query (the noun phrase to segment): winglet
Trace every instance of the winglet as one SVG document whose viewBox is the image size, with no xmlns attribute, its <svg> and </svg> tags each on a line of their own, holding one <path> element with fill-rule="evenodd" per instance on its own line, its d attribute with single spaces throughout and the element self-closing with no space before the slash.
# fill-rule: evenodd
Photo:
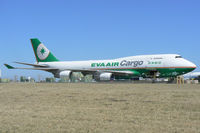
<svg viewBox="0 0 200 133">
<path fill-rule="evenodd" d="M 15 68 L 7 64 L 3 64 L 9 69 L 15 69 Z"/>
</svg>

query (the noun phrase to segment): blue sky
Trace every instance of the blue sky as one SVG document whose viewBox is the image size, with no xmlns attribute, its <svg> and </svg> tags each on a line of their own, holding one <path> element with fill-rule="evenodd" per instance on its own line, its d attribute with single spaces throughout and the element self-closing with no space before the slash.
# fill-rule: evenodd
<svg viewBox="0 0 200 133">
<path fill-rule="evenodd" d="M 200 47 L 200 1 L 198 0 L 140 0 L 16 0 L 0 0 L 0 47 L 0 68 L 2 71 L 2 76 L 12 78 L 16 75 L 21 75 L 37 77 L 38 74 L 45 76 L 53 76 L 47 72 L 37 71 L 15 70 L 7 70 L 3 65 L 3 63 L 8 63 L 13 65 L 12 61 L 19 61 L 31 63 L 35 62 L 34 54 L 30 42 L 29 38 L 39 38 L 53 53 L 59 60 L 79 60 L 116 58 L 126 56 L 149 54 L 175 53 L 180 54 L 185 58 L 193 62 L 199 67 L 200 59 L 199 53 Z M 196 71 L 200 70 L 198 67 Z"/>
</svg>

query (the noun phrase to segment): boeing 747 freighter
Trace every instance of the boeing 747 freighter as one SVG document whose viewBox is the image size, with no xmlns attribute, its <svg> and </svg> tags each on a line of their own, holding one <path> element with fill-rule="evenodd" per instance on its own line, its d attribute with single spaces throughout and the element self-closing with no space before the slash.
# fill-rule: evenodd
<svg viewBox="0 0 200 133">
<path fill-rule="evenodd" d="M 33 64 L 26 63 L 20 62 L 14 62 L 16 63 L 25 65 L 32 66 L 31 68 L 23 68 L 13 67 L 7 64 L 4 65 L 10 69 L 20 69 L 41 70 L 51 72 L 55 78 L 59 78 L 63 76 L 70 78 L 73 72 L 81 72 L 83 75 L 92 74 L 95 80 L 100 81 L 98 80 L 103 80 L 122 79 L 127 78 L 142 77 L 146 78 L 147 77 L 151 78 L 156 77 L 175 77 L 179 75 L 185 74 L 192 71 L 196 68 L 196 65 L 177 54 L 167 54 L 145 55 L 133 56 L 114 59 L 102 60 L 75 61 L 61 61 L 56 58 L 38 39 L 31 39 L 32 46 L 34 51 L 37 63 Z"/>
</svg>

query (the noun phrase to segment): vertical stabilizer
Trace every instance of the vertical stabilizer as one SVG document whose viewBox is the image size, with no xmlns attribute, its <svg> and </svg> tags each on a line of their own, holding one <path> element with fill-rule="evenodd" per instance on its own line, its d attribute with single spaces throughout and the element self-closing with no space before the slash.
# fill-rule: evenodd
<svg viewBox="0 0 200 133">
<path fill-rule="evenodd" d="M 44 46 L 45 45 L 41 43 L 38 39 L 34 38 L 35 39 L 31 39 L 31 41 L 34 52 L 37 62 L 51 62 L 60 61 Z"/>
</svg>

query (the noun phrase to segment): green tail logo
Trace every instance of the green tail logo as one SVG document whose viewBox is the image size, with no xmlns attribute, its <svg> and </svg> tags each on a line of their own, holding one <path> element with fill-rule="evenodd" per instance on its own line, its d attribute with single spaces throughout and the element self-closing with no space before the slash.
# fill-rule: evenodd
<svg viewBox="0 0 200 133">
<path fill-rule="evenodd" d="M 37 39 L 31 39 L 32 46 L 34 51 L 37 62 L 51 62 L 60 61 L 43 45 L 45 44 L 43 44 Z"/>
</svg>

